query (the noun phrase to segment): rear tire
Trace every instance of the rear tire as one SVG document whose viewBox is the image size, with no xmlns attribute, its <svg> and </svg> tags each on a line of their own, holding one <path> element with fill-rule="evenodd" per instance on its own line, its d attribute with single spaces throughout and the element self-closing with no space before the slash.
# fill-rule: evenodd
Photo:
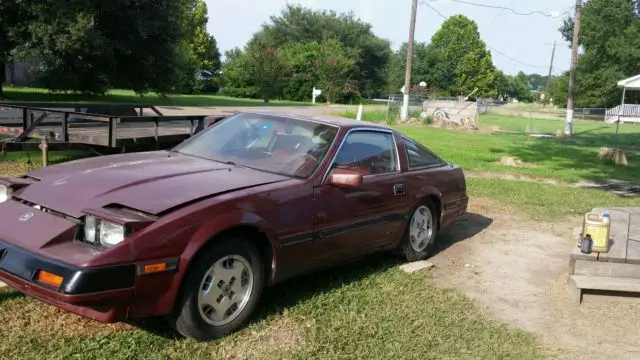
<svg viewBox="0 0 640 360">
<path fill-rule="evenodd" d="M 437 234 L 438 222 L 438 213 L 436 212 L 434 204 L 430 201 L 425 201 L 414 209 L 408 223 L 402 240 L 399 246 L 399 251 L 404 258 L 410 262 L 418 261 L 427 259 L 432 254 Z"/>
<path fill-rule="evenodd" d="M 186 337 L 202 341 L 218 339 L 236 331 L 246 325 L 250 316 L 256 308 L 264 286 L 264 266 L 259 252 L 251 242 L 242 238 L 229 238 L 206 247 L 191 268 L 185 278 L 181 290 L 181 295 L 172 314 L 169 318 L 171 324 L 177 332 Z"/>
</svg>

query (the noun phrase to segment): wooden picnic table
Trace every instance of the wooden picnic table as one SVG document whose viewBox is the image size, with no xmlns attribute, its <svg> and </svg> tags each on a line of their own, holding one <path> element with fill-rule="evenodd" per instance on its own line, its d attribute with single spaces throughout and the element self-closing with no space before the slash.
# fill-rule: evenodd
<svg viewBox="0 0 640 360">
<path fill-rule="evenodd" d="M 640 208 L 596 208 L 591 211 L 598 213 L 609 212 L 611 216 L 610 245 L 609 251 L 605 253 L 598 253 L 584 254 L 577 245 L 577 241 L 570 255 L 570 265 L 568 283 L 568 288 L 576 303 L 580 304 L 585 291 L 592 291 L 636 293 L 640 294 Z"/>
</svg>

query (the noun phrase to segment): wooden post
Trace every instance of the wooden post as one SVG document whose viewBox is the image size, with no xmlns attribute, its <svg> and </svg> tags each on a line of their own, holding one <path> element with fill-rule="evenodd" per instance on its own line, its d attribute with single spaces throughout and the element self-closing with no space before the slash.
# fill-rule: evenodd
<svg viewBox="0 0 640 360">
<path fill-rule="evenodd" d="M 108 140 L 109 146 L 114 148 L 117 147 L 117 127 L 116 122 L 117 118 L 109 117 L 109 123 L 108 134 L 109 138 Z"/>
<path fill-rule="evenodd" d="M 572 41 L 572 50 L 570 72 L 569 86 L 568 91 L 567 110 L 565 122 L 565 135 L 569 136 L 573 136 L 573 124 L 574 102 L 575 84 L 576 84 L 578 56 L 580 26 L 581 18 L 582 0 L 576 0 L 576 12 L 574 20 L 573 36 Z"/>
<path fill-rule="evenodd" d="M 28 112 L 27 108 L 23 108 L 22 111 L 23 115 L 23 132 L 27 132 L 26 131 L 29 126 L 28 121 Z"/>
<path fill-rule="evenodd" d="M 47 167 L 48 165 L 48 144 L 47 139 L 48 138 L 44 137 L 43 138 L 41 141 L 40 148 L 42 152 L 42 161 L 43 167 Z"/>
<path fill-rule="evenodd" d="M 409 101 L 411 78 L 413 52 L 415 29 L 417 10 L 418 0 L 412 0 L 412 5 L 410 22 L 409 35 L 409 40 L 407 44 L 406 62 L 405 75 L 404 90 L 403 99 L 403 104 L 401 110 L 401 120 L 405 121 L 408 119 L 409 111 Z"/>
<path fill-rule="evenodd" d="M 65 112 L 63 117 L 62 128 L 62 140 L 65 142 L 69 142 L 68 126 L 69 114 L 68 112 Z"/>
</svg>

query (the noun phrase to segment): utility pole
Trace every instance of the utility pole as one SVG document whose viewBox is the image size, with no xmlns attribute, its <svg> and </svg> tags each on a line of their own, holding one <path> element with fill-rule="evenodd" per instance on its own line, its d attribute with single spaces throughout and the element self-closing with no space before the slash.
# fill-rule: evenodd
<svg viewBox="0 0 640 360">
<path fill-rule="evenodd" d="M 549 99 L 549 90 L 552 72 L 557 42 L 555 41 L 554 40 L 549 70 L 548 77 L 546 84 L 545 91 L 545 98 L 543 102 L 543 107 L 545 107 L 547 102 Z"/>
<path fill-rule="evenodd" d="M 574 99 L 576 76 L 578 56 L 580 23 L 581 19 L 582 0 L 576 0 L 576 13 L 574 21 L 573 37 L 572 42 L 572 51 L 569 86 L 565 130 L 565 135 L 571 136 L 572 134 Z"/>
<path fill-rule="evenodd" d="M 416 19 L 417 11 L 417 0 L 412 0 L 411 20 L 410 21 L 409 38 L 407 46 L 406 64 L 405 83 L 404 88 L 403 105 L 401 113 L 401 117 L 402 121 L 407 120 L 409 113 L 409 98 L 411 78 L 413 51 L 414 40 Z"/>
</svg>

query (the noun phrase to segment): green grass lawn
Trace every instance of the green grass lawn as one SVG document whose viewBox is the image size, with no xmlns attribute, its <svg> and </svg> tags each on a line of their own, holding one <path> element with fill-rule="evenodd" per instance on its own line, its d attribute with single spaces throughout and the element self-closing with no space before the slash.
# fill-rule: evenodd
<svg viewBox="0 0 640 360">
<path fill-rule="evenodd" d="M 553 221 L 563 219 L 569 215 L 582 215 L 597 207 L 640 207 L 640 198 L 622 197 L 618 195 L 604 191 L 584 188 L 576 188 L 570 187 L 510 180 L 495 179 L 467 178 L 468 193 L 473 197 L 493 199 L 505 205 L 521 211 L 528 217 L 536 220 Z"/>
<path fill-rule="evenodd" d="M 554 134 L 560 129 L 563 130 L 565 125 L 564 120 L 556 120 L 532 118 L 496 115 L 489 114 L 480 117 L 479 123 L 483 125 L 495 125 L 500 127 L 502 131 L 513 132 L 543 133 Z M 607 146 L 615 146 L 615 140 L 616 124 L 607 124 L 601 121 L 593 121 L 576 119 L 573 123 L 573 128 L 574 136 L 581 137 L 588 135 L 598 136 L 604 139 L 599 142 L 605 141 L 612 143 Z M 621 124 L 619 130 L 621 143 L 621 147 L 625 148 L 631 145 L 636 145 L 637 141 L 624 143 L 625 135 L 633 134 L 636 135 L 640 134 L 640 125 L 628 124 Z"/>
<path fill-rule="evenodd" d="M 487 133 L 478 134 L 468 132 L 429 128 L 398 126 L 397 128 L 409 136 L 424 144 L 449 161 L 458 164 L 468 171 L 485 171 L 521 174 L 570 182 L 585 180 L 602 182 L 610 178 L 640 182 L 640 155 L 636 152 L 627 152 L 628 166 L 616 166 L 596 162 L 598 150 L 607 141 L 605 137 L 592 133 L 577 135 L 573 138 L 535 138 L 524 135 L 513 134 Z M 504 156 L 518 157 L 526 166 L 510 167 L 496 163 Z M 626 144 L 637 151 L 639 146 L 633 139 L 640 138 L 640 134 L 629 133 L 623 138 Z"/>
<path fill-rule="evenodd" d="M 102 97 L 98 95 L 94 96 L 69 93 L 51 93 L 45 89 L 25 87 L 14 87 L 4 86 L 4 93 L 8 101 L 64 102 L 98 102 L 127 103 L 162 106 L 302 106 L 307 105 L 311 106 L 311 103 L 273 100 L 269 104 L 265 104 L 262 100 L 254 99 L 244 99 L 205 94 L 189 95 L 173 95 L 163 98 L 154 93 L 150 93 L 143 96 L 136 95 L 133 91 L 125 90 L 112 90 Z"/>
<path fill-rule="evenodd" d="M 253 323 L 247 328 L 221 341 L 204 343 L 178 338 L 159 320 L 151 321 L 138 328 L 122 325 L 100 325 L 62 312 L 11 291 L 0 291 L 0 354 L 7 359 L 222 359 L 241 358 L 264 359 L 541 359 L 543 352 L 532 335 L 501 325 L 486 318 L 470 300 L 456 292 L 435 287 L 424 272 L 407 275 L 396 268 L 397 262 L 387 256 L 375 256 L 364 261 L 285 283 L 267 291 Z"/>
<path fill-rule="evenodd" d="M 42 166 L 42 153 L 39 151 L 11 151 L 13 152 L 8 152 L 4 155 L 0 154 L 0 176 L 20 176 L 34 168 L 38 168 Z M 98 155 L 97 153 L 86 150 L 65 150 L 63 151 L 51 151 L 49 154 L 49 163 L 50 165 Z"/>
</svg>

